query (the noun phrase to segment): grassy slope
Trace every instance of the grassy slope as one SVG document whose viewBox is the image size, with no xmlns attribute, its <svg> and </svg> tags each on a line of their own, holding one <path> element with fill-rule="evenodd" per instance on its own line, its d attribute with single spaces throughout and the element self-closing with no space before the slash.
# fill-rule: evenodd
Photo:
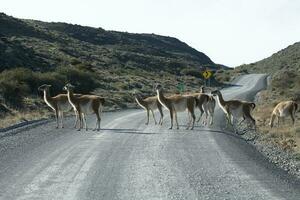
<svg viewBox="0 0 300 200">
<path fill-rule="evenodd" d="M 175 92 L 178 81 L 185 81 L 188 90 L 195 90 L 202 83 L 199 71 L 203 66 L 216 69 L 223 68 L 223 66 L 214 64 L 207 56 L 175 38 L 150 34 L 135 34 L 111 31 L 106 31 L 102 29 L 62 23 L 47 23 L 39 21 L 15 19 L 0 12 L 0 22 L 1 26 L 0 33 L 0 103 L 8 105 L 10 111 L 0 110 L 1 122 L 0 127 L 6 126 L 13 121 L 17 121 L 23 118 L 30 119 L 49 115 L 47 108 L 40 98 L 36 89 L 38 85 L 45 83 L 52 84 L 52 95 L 59 94 L 64 83 L 71 82 L 77 86 L 78 92 L 99 94 L 108 98 L 108 107 L 125 107 L 130 103 L 134 103 L 131 94 L 135 89 L 147 95 L 153 95 L 153 84 L 162 83 L 168 91 Z M 43 112 L 37 111 L 42 106 Z M 183 77 L 183 74 L 192 75 Z M 18 96 L 14 94 L 21 92 Z M 15 69 L 21 67 L 25 69 Z"/>
</svg>

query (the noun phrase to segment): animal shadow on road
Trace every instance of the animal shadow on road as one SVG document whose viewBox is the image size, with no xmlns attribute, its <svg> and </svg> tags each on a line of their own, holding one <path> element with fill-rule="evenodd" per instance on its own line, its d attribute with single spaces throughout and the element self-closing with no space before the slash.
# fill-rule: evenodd
<svg viewBox="0 0 300 200">
<path fill-rule="evenodd" d="M 228 83 L 223 86 L 218 89 L 225 89 L 231 87 L 241 87 L 244 85 L 240 85 L 231 83 Z"/>
<path fill-rule="evenodd" d="M 240 140 L 246 140 L 244 139 L 238 135 L 237 135 L 231 131 L 226 130 L 214 129 L 213 127 L 209 128 L 202 125 L 197 125 L 194 126 L 194 130 L 186 130 L 187 125 L 180 125 L 178 126 L 183 128 L 178 130 L 180 131 L 184 131 L 185 134 L 201 134 L 201 132 L 209 132 L 217 134 L 223 134 L 228 136 L 233 137 Z M 179 131 L 175 129 L 173 129 L 176 131 Z"/>
<path fill-rule="evenodd" d="M 236 134 L 232 132 L 228 132 L 224 130 L 220 130 L 214 129 L 216 130 L 212 129 L 204 129 L 201 131 L 205 131 L 219 134 L 222 133 L 220 134 L 224 134 L 228 136 L 233 137 L 237 139 L 245 141 L 245 140 L 238 135 L 236 135 Z"/>
<path fill-rule="evenodd" d="M 154 132 L 145 132 L 135 129 L 100 129 L 103 131 L 108 131 L 110 133 L 119 133 L 134 134 L 144 134 L 148 135 L 153 134 L 158 134 Z"/>
</svg>

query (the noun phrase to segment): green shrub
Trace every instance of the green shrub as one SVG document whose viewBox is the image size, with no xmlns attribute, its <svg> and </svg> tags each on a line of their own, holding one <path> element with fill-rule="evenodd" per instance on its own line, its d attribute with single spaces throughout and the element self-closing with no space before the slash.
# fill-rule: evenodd
<svg viewBox="0 0 300 200">
<path fill-rule="evenodd" d="M 23 105 L 23 98 L 30 90 L 27 84 L 22 84 L 15 80 L 1 80 L 0 83 L 0 91 L 4 100 L 4 103 L 14 108 L 21 108 Z"/>
<path fill-rule="evenodd" d="M 67 82 L 73 84 L 76 88 L 76 92 L 83 93 L 87 93 L 92 91 L 98 87 L 99 85 L 96 79 L 97 77 L 95 74 L 87 71 L 83 71 L 79 69 L 75 68 L 67 67 L 59 67 L 55 72 L 65 77 Z"/>
<path fill-rule="evenodd" d="M 62 92 L 63 86 L 67 83 L 73 83 L 76 87 L 76 92 L 81 93 L 88 93 L 102 85 L 97 81 L 97 76 L 93 73 L 87 71 L 83 71 L 79 69 L 70 67 L 59 67 L 56 71 L 43 73 L 39 72 L 34 72 L 29 69 L 23 68 L 16 68 L 11 70 L 7 70 L 3 71 L 0 75 L 0 91 L 5 102 L 9 105 L 16 108 L 22 107 L 23 98 L 29 95 L 37 95 L 38 91 L 37 89 L 40 85 L 44 84 L 48 84 L 52 85 L 51 90 L 51 94 L 55 95 Z"/>
<path fill-rule="evenodd" d="M 181 74 L 188 75 L 189 76 L 193 76 L 199 78 L 203 78 L 201 72 L 200 71 L 195 69 L 190 69 L 186 68 L 182 70 L 181 69 Z"/>
</svg>

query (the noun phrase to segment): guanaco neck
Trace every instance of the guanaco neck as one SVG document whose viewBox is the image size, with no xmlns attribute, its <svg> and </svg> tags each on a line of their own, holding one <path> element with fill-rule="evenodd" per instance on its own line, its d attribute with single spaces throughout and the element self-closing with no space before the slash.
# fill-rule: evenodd
<svg viewBox="0 0 300 200">
<path fill-rule="evenodd" d="M 135 98 L 135 99 L 137 102 L 139 104 L 143 107 L 147 108 L 147 104 L 140 96 L 136 95 Z"/>
<path fill-rule="evenodd" d="M 226 102 L 223 98 L 222 94 L 218 93 L 217 96 L 218 101 L 220 105 L 225 106 Z"/>
<path fill-rule="evenodd" d="M 71 90 L 67 90 L 67 94 L 69 102 L 70 102 L 75 109 L 76 106 L 76 100 L 74 96 L 74 92 Z"/>
<path fill-rule="evenodd" d="M 170 109 L 168 103 L 168 101 L 165 97 L 162 91 L 161 90 L 157 90 L 157 96 L 159 101 L 165 108 Z"/>
<path fill-rule="evenodd" d="M 52 101 L 54 100 L 50 97 L 50 93 L 49 90 L 45 89 L 47 90 L 43 90 L 44 95 L 42 96 L 44 96 L 44 100 L 52 109 L 56 110 L 56 106 L 57 107 L 55 103 L 55 101 Z"/>
</svg>

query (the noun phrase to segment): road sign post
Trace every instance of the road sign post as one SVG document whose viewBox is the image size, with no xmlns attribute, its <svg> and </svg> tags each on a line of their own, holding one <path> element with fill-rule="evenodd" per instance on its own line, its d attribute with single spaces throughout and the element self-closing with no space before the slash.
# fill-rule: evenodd
<svg viewBox="0 0 300 200">
<path fill-rule="evenodd" d="M 180 94 L 182 94 L 184 92 L 185 88 L 184 83 L 180 82 L 177 86 L 177 88 Z"/>
<path fill-rule="evenodd" d="M 213 72 L 209 70 L 205 70 L 202 74 L 203 78 L 204 76 L 205 82 L 205 86 L 209 86 L 210 87 L 211 86 L 210 83 L 210 79 L 213 73 L 211 73 Z M 207 84 L 208 81 L 208 85 Z"/>
<path fill-rule="evenodd" d="M 212 75 L 212 72 L 209 70 L 205 70 L 202 74 L 205 79 L 209 79 Z"/>
</svg>

